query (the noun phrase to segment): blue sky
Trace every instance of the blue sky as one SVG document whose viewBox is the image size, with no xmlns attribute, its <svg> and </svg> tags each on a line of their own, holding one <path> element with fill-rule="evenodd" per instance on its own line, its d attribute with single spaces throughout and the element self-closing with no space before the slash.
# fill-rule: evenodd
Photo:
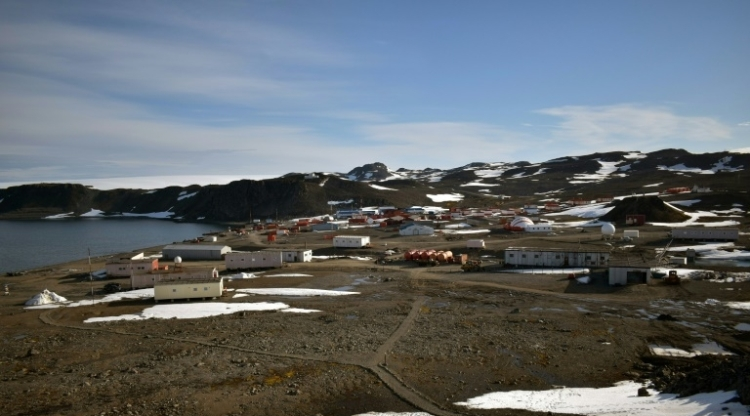
<svg viewBox="0 0 750 416">
<path fill-rule="evenodd" d="M 392 168 L 450 168 L 473 162 L 543 161 L 563 156 L 618 150 L 651 151 L 675 146 L 697 153 L 749 148 L 750 140 L 750 1 L 733 1 L 389 1 L 109 1 L 0 1 L 0 185 L 9 183 L 175 175 L 278 176 L 289 172 L 344 171 L 379 160 Z"/>
</svg>

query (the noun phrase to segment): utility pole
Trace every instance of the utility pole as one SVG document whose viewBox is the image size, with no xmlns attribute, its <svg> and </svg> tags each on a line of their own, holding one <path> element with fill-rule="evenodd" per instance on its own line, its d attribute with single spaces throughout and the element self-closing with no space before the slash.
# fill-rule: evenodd
<svg viewBox="0 0 750 416">
<path fill-rule="evenodd" d="M 91 260 L 90 248 L 88 248 L 88 255 L 89 275 L 90 285 L 92 300 L 92 306 L 94 303 L 94 297 L 93 278 Z"/>
</svg>

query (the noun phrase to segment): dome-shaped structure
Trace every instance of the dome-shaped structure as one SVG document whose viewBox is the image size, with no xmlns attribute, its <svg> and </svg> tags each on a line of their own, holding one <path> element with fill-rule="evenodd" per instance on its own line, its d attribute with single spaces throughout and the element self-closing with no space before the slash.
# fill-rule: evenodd
<svg viewBox="0 0 750 416">
<path fill-rule="evenodd" d="M 182 262 L 182 258 L 180 256 L 176 256 L 174 259 L 174 263 L 177 264 L 181 264 Z"/>
<path fill-rule="evenodd" d="M 517 217 L 512 220 L 512 221 L 510 225 L 511 228 L 518 228 L 522 229 L 529 225 L 534 225 L 533 221 L 526 217 Z"/>
<path fill-rule="evenodd" d="M 602 225 L 601 229 L 601 233 L 606 236 L 611 236 L 615 234 L 616 229 L 614 225 L 610 223 L 606 223 Z"/>
</svg>

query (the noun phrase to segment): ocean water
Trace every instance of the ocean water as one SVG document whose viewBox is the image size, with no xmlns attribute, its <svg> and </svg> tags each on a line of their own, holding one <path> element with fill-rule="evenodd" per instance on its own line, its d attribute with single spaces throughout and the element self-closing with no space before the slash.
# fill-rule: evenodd
<svg viewBox="0 0 750 416">
<path fill-rule="evenodd" d="M 90 218 L 80 219 L 17 221 L 0 221 L 0 273 L 21 271 L 86 258 L 90 249 L 92 257 L 107 255 L 191 239 L 208 232 L 227 230 L 224 226 L 214 224 L 192 223 L 185 223 L 163 220 L 138 218 L 132 219 L 105 219 Z"/>
</svg>

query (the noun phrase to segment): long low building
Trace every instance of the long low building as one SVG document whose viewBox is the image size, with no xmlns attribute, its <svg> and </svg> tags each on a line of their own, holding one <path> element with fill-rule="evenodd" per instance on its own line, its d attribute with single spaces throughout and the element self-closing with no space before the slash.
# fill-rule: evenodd
<svg viewBox="0 0 750 416">
<path fill-rule="evenodd" d="M 219 271 L 215 268 L 210 269 L 206 268 L 185 268 L 178 266 L 171 270 L 164 270 L 154 271 L 144 274 L 134 274 L 130 276 L 131 289 L 138 289 L 155 287 L 156 283 L 163 281 L 180 281 L 214 279 L 219 277 Z"/>
<path fill-rule="evenodd" d="M 224 259 L 226 268 L 228 270 L 258 269 L 265 268 L 278 268 L 282 267 L 283 261 L 283 256 L 281 251 L 257 251 L 255 252 L 231 252 L 226 254 Z"/>
<path fill-rule="evenodd" d="M 231 247 L 219 245 L 197 244 L 172 244 L 165 246 L 162 250 L 163 259 L 173 259 L 179 256 L 184 260 L 221 260 L 225 254 L 231 252 Z"/>
<path fill-rule="evenodd" d="M 678 228 L 673 228 L 671 232 L 672 238 L 680 240 L 720 241 L 736 241 L 739 237 L 739 228 L 700 227 L 680 227 Z"/>
<path fill-rule="evenodd" d="M 362 248 L 370 246 L 370 236 L 335 236 L 333 239 L 333 247 L 344 248 Z"/>
<path fill-rule="evenodd" d="M 180 280 L 164 280 L 157 282 L 154 287 L 154 299 L 156 303 L 162 300 L 201 299 L 210 299 L 222 296 L 223 292 L 223 278 L 215 278 Z"/>
<path fill-rule="evenodd" d="M 265 249 L 264 252 L 281 252 L 282 258 L 283 263 L 305 262 L 312 262 L 312 250 L 306 249 Z"/>
<path fill-rule="evenodd" d="M 548 248 L 509 247 L 504 251 L 504 261 L 506 265 L 515 266 L 544 267 L 575 267 L 606 266 L 609 260 L 610 254 L 608 250 L 596 249 L 586 249 L 572 250 Z"/>
</svg>

